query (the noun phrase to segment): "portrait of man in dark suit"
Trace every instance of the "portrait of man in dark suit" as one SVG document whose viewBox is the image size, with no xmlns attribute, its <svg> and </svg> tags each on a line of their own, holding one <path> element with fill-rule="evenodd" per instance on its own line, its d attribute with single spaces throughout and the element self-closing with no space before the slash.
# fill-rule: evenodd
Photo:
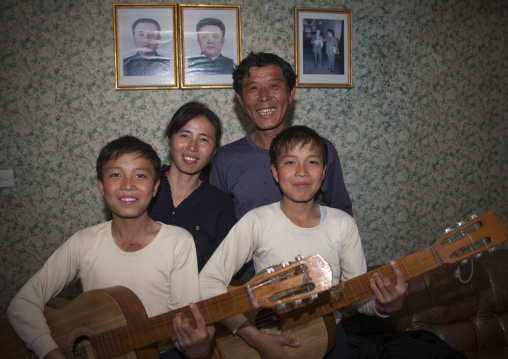
<svg viewBox="0 0 508 359">
<path fill-rule="evenodd" d="M 221 75 L 232 74 L 234 64 L 233 59 L 226 57 L 222 55 L 222 48 L 225 42 L 225 37 L 226 31 L 224 23 L 220 20 L 216 18 L 203 18 L 196 25 L 197 40 L 201 53 L 199 56 L 188 58 L 187 73 L 190 75 Z"/>
<path fill-rule="evenodd" d="M 156 20 L 148 18 L 138 18 L 132 25 L 132 39 L 137 52 L 133 55 L 123 59 L 123 66 L 124 76 L 168 76 L 171 74 L 170 59 L 160 55 L 157 52 L 161 39 L 161 29 L 160 25 Z"/>
</svg>

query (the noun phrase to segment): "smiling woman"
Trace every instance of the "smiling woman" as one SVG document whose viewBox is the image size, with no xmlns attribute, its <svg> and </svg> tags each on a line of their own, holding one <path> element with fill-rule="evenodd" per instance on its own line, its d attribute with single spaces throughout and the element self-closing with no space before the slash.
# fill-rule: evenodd
<svg viewBox="0 0 508 359">
<path fill-rule="evenodd" d="M 194 238 L 198 260 L 198 271 L 202 268 L 231 228 L 237 222 L 232 198 L 227 194 L 209 183 L 202 171 L 209 165 L 219 146 L 222 134 L 222 124 L 217 115 L 206 106 L 198 102 L 190 102 L 177 109 L 166 129 L 165 134 L 170 151 L 171 165 L 162 165 L 161 182 L 159 191 L 151 205 L 149 214 L 155 220 L 184 228 L 192 234 Z"/>
</svg>

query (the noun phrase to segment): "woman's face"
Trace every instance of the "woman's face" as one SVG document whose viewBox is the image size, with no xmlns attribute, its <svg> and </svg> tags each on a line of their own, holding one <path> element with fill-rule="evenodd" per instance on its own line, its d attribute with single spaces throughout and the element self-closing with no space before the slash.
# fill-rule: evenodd
<svg viewBox="0 0 508 359">
<path fill-rule="evenodd" d="M 206 117 L 200 116 L 192 119 L 178 131 L 174 133 L 169 141 L 169 146 L 172 160 L 171 165 L 176 167 L 180 172 L 189 175 L 200 174 L 203 169 L 209 164 L 216 152 L 216 148 L 215 127 Z"/>
</svg>

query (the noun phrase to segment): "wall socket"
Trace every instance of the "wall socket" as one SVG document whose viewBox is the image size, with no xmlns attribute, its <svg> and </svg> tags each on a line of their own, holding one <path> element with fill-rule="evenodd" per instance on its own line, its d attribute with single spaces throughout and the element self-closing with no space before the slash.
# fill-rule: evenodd
<svg viewBox="0 0 508 359">
<path fill-rule="evenodd" d="M 14 187 L 14 179 L 13 170 L 0 170 L 0 187 Z"/>
</svg>

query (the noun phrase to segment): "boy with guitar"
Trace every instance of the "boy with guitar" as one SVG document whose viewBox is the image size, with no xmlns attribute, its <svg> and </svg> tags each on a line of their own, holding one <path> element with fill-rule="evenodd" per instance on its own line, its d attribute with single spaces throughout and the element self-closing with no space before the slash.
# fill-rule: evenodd
<svg viewBox="0 0 508 359">
<path fill-rule="evenodd" d="M 256 271 L 274 264 L 292 260 L 298 255 L 305 257 L 319 252 L 331 265 L 333 273 L 333 284 L 353 278 L 366 272 L 366 262 L 357 227 L 353 218 L 341 210 L 319 205 L 314 202 L 314 197 L 319 190 L 325 176 L 327 159 L 327 146 L 323 138 L 310 128 L 303 126 L 293 126 L 282 131 L 272 142 L 270 148 L 270 157 L 272 174 L 283 195 L 282 201 L 251 210 L 235 225 L 200 273 L 201 298 L 209 298 L 225 292 L 234 274 L 249 260 L 253 260 Z M 271 335 L 262 333 L 243 316 L 239 315 L 222 321 L 230 330 L 241 337 L 249 345 L 255 348 L 262 358 L 288 358 L 283 350 L 284 346 L 297 347 L 301 344 L 299 340 L 281 335 Z M 364 304 L 358 309 L 363 313 L 373 315 L 387 315 L 400 309 L 403 304 L 406 288 L 404 276 L 396 263 L 392 261 L 391 265 L 397 280 L 396 286 L 392 284 L 389 279 L 376 273 L 370 281 L 370 286 L 377 298 Z M 347 346 L 344 332 L 337 318 L 337 339 L 334 347 L 327 357 L 334 358 L 347 358 Z"/>
<path fill-rule="evenodd" d="M 158 188 L 160 181 L 161 160 L 150 145 L 132 136 L 124 136 L 107 144 L 101 151 L 97 160 L 97 182 L 98 188 L 112 214 L 112 220 L 79 231 L 62 244 L 45 263 L 41 270 L 34 275 L 15 296 L 8 308 L 8 317 L 11 324 L 28 349 L 33 351 L 39 358 L 66 358 L 64 351 L 55 342 L 43 312 L 45 304 L 75 279 L 80 278 L 83 292 L 115 286 L 123 286 L 135 293 L 142 303 L 148 318 L 199 300 L 197 261 L 193 238 L 186 230 L 154 221 L 148 217 L 148 207 Z M 175 318 L 174 325 L 181 350 L 189 357 L 197 358 L 207 355 L 215 328 L 206 326 L 198 308 L 189 305 L 197 324 L 195 330 L 191 325 L 190 318 L 182 318 L 180 314 Z M 169 352 L 163 343 L 159 343 L 159 352 Z"/>
</svg>

